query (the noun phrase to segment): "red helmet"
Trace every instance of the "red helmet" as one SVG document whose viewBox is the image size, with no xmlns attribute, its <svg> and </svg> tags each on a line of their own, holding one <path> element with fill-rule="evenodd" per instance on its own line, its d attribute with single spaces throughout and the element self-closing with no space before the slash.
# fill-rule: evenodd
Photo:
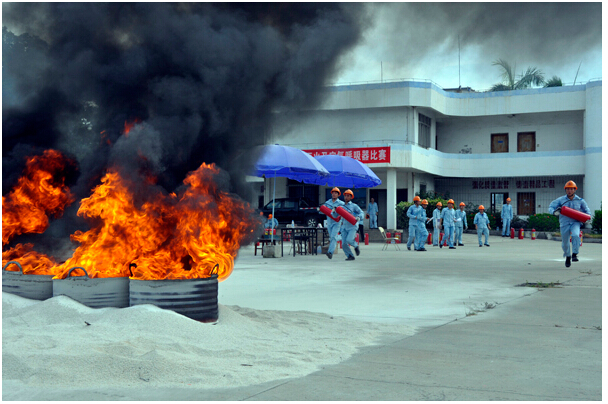
<svg viewBox="0 0 608 404">
<path fill-rule="evenodd" d="M 481 210 L 485 210 L 484 206 L 483 205 L 479 205 L 479 208 L 477 209 Z"/>
<path fill-rule="evenodd" d="M 574 188 L 576 191 L 577 187 L 577 186 L 575 182 L 571 180 L 565 184 L 564 189 L 569 188 Z"/>
<path fill-rule="evenodd" d="M 449 204 L 450 203 L 454 205 L 454 200 L 453 199 L 449 199 L 447 203 Z"/>
<path fill-rule="evenodd" d="M 344 194 L 344 195 L 349 194 L 353 199 L 354 197 L 354 196 L 353 192 L 349 189 L 345 191 Z"/>
<path fill-rule="evenodd" d="M 419 196 L 415 196 L 413 199 L 414 202 L 419 201 L 421 201 L 421 198 Z"/>
<path fill-rule="evenodd" d="M 331 191 L 332 193 L 334 192 L 338 192 L 339 196 L 341 195 L 341 192 L 338 187 L 334 187 Z"/>
<path fill-rule="evenodd" d="M 443 205 L 441 201 L 440 201 L 438 202 L 437 202 L 436 206 L 441 206 L 442 208 Z"/>
<path fill-rule="evenodd" d="M 466 206 L 464 202 L 460 202 L 459 206 Z"/>
<path fill-rule="evenodd" d="M 422 205 L 428 205 L 428 201 L 425 199 L 424 198 L 421 202 Z"/>
</svg>

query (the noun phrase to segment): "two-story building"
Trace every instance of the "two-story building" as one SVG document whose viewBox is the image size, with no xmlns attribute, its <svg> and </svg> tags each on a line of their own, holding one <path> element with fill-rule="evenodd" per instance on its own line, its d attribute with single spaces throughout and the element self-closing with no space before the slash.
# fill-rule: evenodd
<svg viewBox="0 0 608 404">
<path fill-rule="evenodd" d="M 399 201 L 411 200 L 418 191 L 432 191 L 447 194 L 456 201 L 483 205 L 499 211 L 507 197 L 511 197 L 515 215 L 525 216 L 536 213 L 546 213 L 550 202 L 564 193 L 563 187 L 567 180 L 573 179 L 578 185 L 578 195 L 585 198 L 592 211 L 601 208 L 602 182 L 602 82 L 598 80 L 581 85 L 499 92 L 468 92 L 446 91 L 428 81 L 406 81 L 326 87 L 324 102 L 317 109 L 279 112 L 265 143 L 294 146 L 314 154 L 331 153 L 349 155 L 367 164 L 382 179 L 382 184 L 376 188 L 354 190 L 357 203 L 364 209 L 372 196 L 380 207 L 379 225 L 389 228 L 396 228 L 395 206 Z M 277 197 L 304 195 L 321 202 L 329 198 L 329 188 L 307 185 L 281 178 L 277 182 Z M 272 185 L 269 181 L 263 189 L 263 202 L 271 200 Z"/>
</svg>

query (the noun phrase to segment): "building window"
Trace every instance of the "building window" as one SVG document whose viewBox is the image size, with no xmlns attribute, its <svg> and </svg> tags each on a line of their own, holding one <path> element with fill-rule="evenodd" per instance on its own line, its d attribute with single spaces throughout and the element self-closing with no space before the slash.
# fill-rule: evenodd
<svg viewBox="0 0 608 404">
<path fill-rule="evenodd" d="M 535 208 L 536 204 L 535 197 L 535 192 L 527 192 L 525 193 L 517 193 L 517 215 L 531 215 L 535 214 Z"/>
<path fill-rule="evenodd" d="M 519 132 L 518 135 L 517 152 L 535 152 L 536 148 L 535 132 Z"/>
<path fill-rule="evenodd" d="M 431 132 L 431 118 L 419 113 L 418 116 L 418 145 L 425 148 L 430 148 Z"/>
<path fill-rule="evenodd" d="M 493 213 L 502 211 L 502 205 L 506 203 L 506 200 L 508 196 L 508 193 L 491 193 L 491 197 L 490 212 L 494 212 Z"/>
<path fill-rule="evenodd" d="M 491 134 L 491 153 L 509 153 L 508 137 L 508 133 L 502 133 L 498 134 Z"/>
</svg>

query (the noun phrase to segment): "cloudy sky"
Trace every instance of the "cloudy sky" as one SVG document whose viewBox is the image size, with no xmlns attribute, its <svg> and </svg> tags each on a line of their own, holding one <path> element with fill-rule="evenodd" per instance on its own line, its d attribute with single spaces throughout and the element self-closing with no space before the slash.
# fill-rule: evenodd
<svg viewBox="0 0 608 404">
<path fill-rule="evenodd" d="M 516 65 L 515 73 L 519 74 L 530 66 L 538 67 L 547 77 L 559 76 L 564 84 L 583 83 L 602 76 L 601 16 L 602 3 L 366 3 L 367 12 L 371 17 L 372 24 L 364 31 L 362 40 L 340 59 L 342 69 L 332 83 L 340 83 L 412 78 L 431 80 L 444 88 L 468 86 L 476 90 L 484 90 L 501 81 L 499 68 L 491 63 L 500 58 Z M 459 76 L 459 35 L 460 39 L 460 81 Z"/>
</svg>

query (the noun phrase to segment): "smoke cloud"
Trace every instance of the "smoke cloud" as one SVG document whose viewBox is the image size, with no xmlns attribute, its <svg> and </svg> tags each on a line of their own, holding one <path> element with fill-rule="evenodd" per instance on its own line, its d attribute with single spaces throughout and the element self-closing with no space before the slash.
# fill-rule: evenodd
<svg viewBox="0 0 608 404">
<path fill-rule="evenodd" d="M 218 5 L 210 3 L 3 3 L 3 194 L 9 190 L 23 168 L 23 156 L 53 147 L 76 159 L 80 168 L 80 177 L 72 189 L 79 198 L 87 195 L 110 164 L 119 164 L 128 169 L 143 163 L 158 176 L 160 184 L 170 191 L 178 187 L 188 171 L 196 169 L 202 162 L 215 163 L 231 174 L 233 189 L 245 169 L 235 158 L 238 152 L 263 143 L 271 109 L 276 106 L 304 107 L 316 104 L 321 84 L 335 73 L 337 56 L 357 43 L 361 30 L 361 7 L 357 5 L 294 3 L 227 3 Z M 125 124 L 136 120 L 141 126 L 127 138 L 123 135 Z"/>
<path fill-rule="evenodd" d="M 492 2 L 472 3 L 366 3 L 366 12 L 375 23 L 365 33 L 359 45 L 341 59 L 342 75 L 339 81 L 380 80 L 380 61 L 384 62 L 384 78 L 409 78 L 430 79 L 447 86 L 458 81 L 458 47 L 459 38 L 462 57 L 463 73 L 468 71 L 470 79 L 462 85 L 472 85 L 481 90 L 486 84 L 498 82 L 499 71 L 491 62 L 501 58 L 516 66 L 516 73 L 520 73 L 529 66 L 539 67 L 549 78 L 554 75 L 561 76 L 564 82 L 573 82 L 578 65 L 582 62 L 579 80 L 583 77 L 589 79 L 601 77 L 601 66 L 591 66 L 599 54 L 601 62 L 602 18 L 602 3 L 523 2 L 517 3 L 496 3 Z M 452 80 L 438 79 L 451 76 Z"/>
</svg>

